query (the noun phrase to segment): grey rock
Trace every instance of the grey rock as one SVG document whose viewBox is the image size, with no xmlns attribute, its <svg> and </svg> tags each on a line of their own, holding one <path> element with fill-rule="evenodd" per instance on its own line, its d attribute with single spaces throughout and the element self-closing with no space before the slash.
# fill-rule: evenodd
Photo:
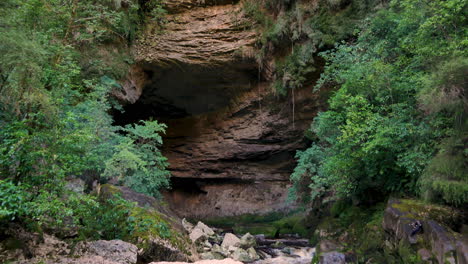
<svg viewBox="0 0 468 264">
<path fill-rule="evenodd" d="M 163 239 L 157 238 L 152 238 L 147 242 L 144 243 L 147 245 L 139 250 L 138 259 L 145 263 L 153 261 L 163 261 L 161 260 L 170 261 L 187 261 L 189 258 L 185 253 L 178 248 L 174 247 L 171 242 Z"/>
<path fill-rule="evenodd" d="M 235 260 L 243 262 L 249 262 L 253 261 L 253 260 L 247 251 L 241 248 L 237 248 L 232 254 L 231 257 Z"/>
<path fill-rule="evenodd" d="M 240 246 L 240 240 L 238 237 L 231 233 L 226 233 L 228 234 L 225 234 L 223 241 L 221 245 L 224 248 L 230 248 L 228 247 L 233 246 L 237 247 Z"/>
<path fill-rule="evenodd" d="M 206 234 L 200 229 L 195 227 L 191 232 L 189 236 L 192 242 L 196 244 L 201 242 L 202 241 L 206 240 L 208 238 Z"/>
<path fill-rule="evenodd" d="M 211 248 L 214 246 L 208 241 L 205 241 L 204 246 L 210 249 Z"/>
<path fill-rule="evenodd" d="M 457 255 L 457 259 L 459 264 L 468 264 L 468 239 L 464 238 L 466 239 L 457 241 L 456 249 Z"/>
<path fill-rule="evenodd" d="M 182 225 L 185 230 L 189 233 L 193 230 L 194 226 L 194 225 L 189 222 L 184 218 L 182 220 Z"/>
<path fill-rule="evenodd" d="M 240 242 L 240 247 L 244 248 L 245 249 L 256 246 L 256 240 L 254 236 L 249 233 L 247 233 L 241 237 Z"/>
<path fill-rule="evenodd" d="M 335 251 L 339 248 L 338 244 L 333 241 L 329 240 L 321 240 L 318 247 L 321 253 L 322 252 L 326 252 Z"/>
<path fill-rule="evenodd" d="M 333 251 L 331 252 L 325 253 L 320 256 L 320 264 L 345 264 L 345 256 L 343 253 L 335 252 L 337 251 Z"/>
<path fill-rule="evenodd" d="M 215 235 L 214 231 L 209 227 L 200 221 L 199 221 L 195 227 L 193 228 L 197 229 L 197 228 L 203 231 L 207 236 L 211 236 Z"/>
<path fill-rule="evenodd" d="M 90 256 L 99 256 L 107 260 L 118 263 L 123 264 L 135 264 L 137 261 L 138 248 L 134 245 L 120 240 L 97 240 L 99 241 L 86 242 L 82 242 L 77 245 L 77 248 L 82 254 Z"/>
<path fill-rule="evenodd" d="M 201 259 L 206 260 L 212 260 L 216 258 L 214 256 L 213 253 L 209 252 L 206 252 L 204 253 L 203 253 L 200 255 Z"/>
<path fill-rule="evenodd" d="M 211 252 L 215 254 L 222 255 L 220 256 L 227 257 L 229 253 L 229 252 L 220 246 L 216 244 L 211 248 Z"/>
<path fill-rule="evenodd" d="M 446 227 L 421 213 L 417 209 L 406 206 L 404 210 L 398 205 L 405 202 L 391 198 L 384 213 L 383 228 L 394 236 L 398 242 L 403 240 L 413 244 L 417 243 L 419 237 L 430 245 L 431 255 L 436 259 L 438 264 L 453 263 L 457 263 L 468 264 L 468 254 L 466 253 L 468 248 L 468 236 L 461 234 L 457 234 Z M 422 225 L 422 231 L 412 236 L 411 235 L 413 229 L 411 224 L 419 220 Z M 424 255 L 428 255 L 426 251 Z"/>
<path fill-rule="evenodd" d="M 260 259 L 260 257 L 257 253 L 255 249 L 252 247 L 251 247 L 247 249 L 247 252 L 249 256 L 252 261 Z"/>
<path fill-rule="evenodd" d="M 239 248 L 235 246 L 229 246 L 227 249 L 227 251 L 231 253 L 237 250 Z"/>
</svg>

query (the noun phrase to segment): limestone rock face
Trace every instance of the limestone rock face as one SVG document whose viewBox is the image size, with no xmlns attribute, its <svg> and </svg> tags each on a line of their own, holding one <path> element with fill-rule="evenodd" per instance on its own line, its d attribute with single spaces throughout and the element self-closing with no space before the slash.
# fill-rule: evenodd
<svg viewBox="0 0 468 264">
<path fill-rule="evenodd" d="M 286 204 L 287 190 L 289 186 L 289 177 L 295 165 L 295 150 L 306 148 L 308 144 L 303 132 L 307 129 L 323 103 L 318 95 L 312 94 L 308 89 L 300 90 L 296 96 L 294 120 L 291 105 L 267 95 L 269 87 L 260 85 L 260 93 L 256 90 L 244 93 L 236 98 L 229 108 L 210 113 L 167 120 L 168 130 L 164 140 L 163 153 L 169 159 L 172 175 L 172 191 L 165 194 L 165 198 L 169 201 L 173 210 L 185 217 L 200 218 L 288 210 L 292 206 Z"/>
<path fill-rule="evenodd" d="M 210 1 L 218 4 L 212 5 L 196 6 L 189 2 L 197 2 L 195 1 L 171 1 L 169 12 L 173 12 L 166 17 L 168 22 L 164 25 L 164 29 L 162 33 L 149 31 L 145 33 L 143 38 L 139 40 L 135 49 L 135 53 L 137 61 L 160 65 L 169 65 L 175 63 L 179 63 L 195 65 L 202 65 L 211 67 L 228 62 L 232 62 L 235 56 L 241 56 L 243 50 L 248 49 L 254 44 L 256 33 L 252 30 L 245 30 L 251 21 L 249 21 L 243 16 L 240 5 L 234 4 L 230 1 Z M 194 8 L 184 8 L 190 5 Z"/>
<path fill-rule="evenodd" d="M 295 165 L 294 157 L 297 150 L 309 146 L 303 134 L 317 113 L 325 105 L 325 100 L 311 90 L 312 82 L 295 92 L 293 105 L 291 96 L 280 97 L 272 93 L 271 87 L 255 59 L 254 47 L 257 36 L 251 26 L 253 22 L 244 17 L 240 1 L 216 0 L 177 0 L 167 2 L 166 7 L 169 13 L 164 29 L 160 32 L 150 25 L 134 46 L 135 69 L 130 73 L 123 92 L 118 96 L 119 100 L 127 102 L 124 113 L 116 113 L 114 117 L 118 124 L 122 125 L 152 118 L 167 124 L 168 128 L 164 137 L 163 153 L 168 159 L 172 176 L 172 190 L 164 194 L 172 209 L 182 217 L 200 219 L 217 216 L 227 216 L 251 213 L 261 214 L 276 211 L 290 210 L 293 206 L 286 204 L 289 177 Z"/>
</svg>

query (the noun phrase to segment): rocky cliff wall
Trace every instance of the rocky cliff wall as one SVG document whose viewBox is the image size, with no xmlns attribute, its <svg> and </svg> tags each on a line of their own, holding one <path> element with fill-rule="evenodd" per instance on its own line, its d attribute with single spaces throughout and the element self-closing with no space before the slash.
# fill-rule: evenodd
<svg viewBox="0 0 468 264">
<path fill-rule="evenodd" d="M 153 31 L 151 25 L 134 48 L 136 63 L 119 98 L 127 103 L 124 114 L 117 114 L 116 119 L 123 123 L 135 122 L 141 119 L 154 118 L 166 123 L 168 127 L 163 152 L 169 160 L 173 178 L 173 189 L 165 194 L 172 208 L 182 216 L 200 218 L 248 213 L 263 213 L 292 208 L 286 202 L 289 175 L 293 170 L 295 150 L 306 147 L 306 141 L 303 134 L 322 105 L 322 100 L 312 93 L 310 87 L 296 92 L 294 104 L 295 110 L 293 115 L 291 98 L 274 96 L 267 79 L 262 78 L 254 57 L 256 34 L 249 26 L 251 22 L 244 17 L 239 3 L 228 1 L 173 1 L 167 8 L 170 12 L 163 32 Z"/>
</svg>

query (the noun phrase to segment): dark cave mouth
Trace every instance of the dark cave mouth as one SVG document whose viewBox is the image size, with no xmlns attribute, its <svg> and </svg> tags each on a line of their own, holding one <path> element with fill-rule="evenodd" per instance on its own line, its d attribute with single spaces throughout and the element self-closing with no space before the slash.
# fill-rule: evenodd
<svg viewBox="0 0 468 264">
<path fill-rule="evenodd" d="M 127 104 L 123 106 L 123 111 L 116 111 L 113 113 L 115 125 L 123 125 L 135 123 L 141 120 L 152 120 L 164 121 L 188 117 L 216 111 L 225 107 L 229 106 L 233 99 L 239 94 L 250 89 L 258 83 L 258 69 L 250 65 L 230 65 L 218 65 L 211 67 L 204 67 L 197 65 L 175 65 L 166 68 L 149 65 L 139 65 L 143 70 L 147 78 L 140 97 L 134 104 Z"/>
<path fill-rule="evenodd" d="M 239 179 L 231 178 L 195 178 L 175 177 L 171 177 L 171 189 L 168 191 L 175 191 L 188 194 L 197 195 L 202 194 L 206 196 L 207 192 L 203 190 L 203 187 L 207 185 L 214 185 L 237 184 L 252 184 L 256 181 L 252 180 Z"/>
</svg>

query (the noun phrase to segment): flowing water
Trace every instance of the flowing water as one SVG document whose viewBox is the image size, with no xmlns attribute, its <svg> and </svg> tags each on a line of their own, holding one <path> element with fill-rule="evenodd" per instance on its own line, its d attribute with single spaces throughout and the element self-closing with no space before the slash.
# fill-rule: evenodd
<svg viewBox="0 0 468 264">
<path fill-rule="evenodd" d="M 282 249 L 271 249 L 270 253 L 274 253 L 270 257 L 253 262 L 255 264 L 310 264 L 315 253 L 315 248 L 309 247 L 287 247 Z M 262 251 L 261 249 L 258 251 Z"/>
</svg>

